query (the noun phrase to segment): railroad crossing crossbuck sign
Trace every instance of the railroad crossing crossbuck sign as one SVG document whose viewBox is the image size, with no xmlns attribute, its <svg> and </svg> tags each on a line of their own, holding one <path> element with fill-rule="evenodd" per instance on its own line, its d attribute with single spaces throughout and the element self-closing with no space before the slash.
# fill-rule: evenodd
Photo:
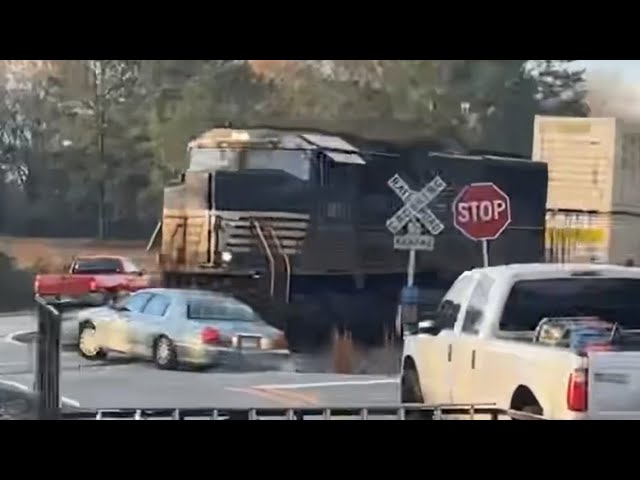
<svg viewBox="0 0 640 480">
<path fill-rule="evenodd" d="M 434 250 L 434 236 L 439 234 L 445 227 L 427 206 L 436 197 L 445 189 L 446 184 L 438 175 L 419 192 L 413 191 L 397 173 L 387 182 L 390 188 L 400 197 L 404 204 L 386 223 L 386 227 L 394 236 L 394 248 L 402 250 Z M 422 224 L 428 230 L 431 235 L 422 235 Z M 401 231 L 406 225 L 408 233 L 400 235 Z"/>
<path fill-rule="evenodd" d="M 453 216 L 454 226 L 466 236 L 473 240 L 482 242 L 484 266 L 489 265 L 487 241 L 497 239 L 511 222 L 511 211 L 509 197 L 499 188 L 494 183 L 476 183 L 465 186 L 460 192 L 453 203 Z"/>
</svg>

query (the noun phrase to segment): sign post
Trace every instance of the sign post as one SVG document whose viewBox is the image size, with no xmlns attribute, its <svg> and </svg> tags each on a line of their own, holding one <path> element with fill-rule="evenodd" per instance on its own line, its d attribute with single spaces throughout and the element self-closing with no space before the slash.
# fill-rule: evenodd
<svg viewBox="0 0 640 480">
<path fill-rule="evenodd" d="M 446 184 L 438 175 L 421 190 L 417 192 L 413 191 L 397 173 L 386 183 L 400 198 L 405 203 L 386 223 L 386 227 L 394 236 L 394 250 L 409 250 L 409 260 L 407 270 L 407 286 L 413 286 L 415 274 L 416 254 L 417 250 L 433 251 L 435 242 L 434 236 L 439 234 L 445 227 L 427 206 L 433 200 L 446 188 Z M 422 233 L 423 225 L 431 235 Z"/>
<path fill-rule="evenodd" d="M 454 226 L 466 236 L 472 240 L 481 242 L 482 246 L 483 263 L 485 267 L 489 266 L 488 241 L 498 238 L 511 222 L 510 198 L 493 183 L 487 182 L 485 183 L 475 183 L 465 186 L 459 193 L 453 203 L 453 212 Z"/>
</svg>

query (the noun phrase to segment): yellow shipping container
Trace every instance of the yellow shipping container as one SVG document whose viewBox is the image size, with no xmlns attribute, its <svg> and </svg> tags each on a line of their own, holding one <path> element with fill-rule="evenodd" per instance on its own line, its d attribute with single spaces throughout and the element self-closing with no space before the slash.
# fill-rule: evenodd
<svg viewBox="0 0 640 480">
<path fill-rule="evenodd" d="M 640 183 L 640 125 L 626 123 L 616 118 L 582 118 L 537 116 L 535 120 L 532 158 L 536 161 L 543 161 L 548 164 L 549 178 L 547 209 L 547 257 L 553 261 L 587 261 L 594 260 L 616 263 L 623 263 L 631 259 L 640 266 Z"/>
</svg>

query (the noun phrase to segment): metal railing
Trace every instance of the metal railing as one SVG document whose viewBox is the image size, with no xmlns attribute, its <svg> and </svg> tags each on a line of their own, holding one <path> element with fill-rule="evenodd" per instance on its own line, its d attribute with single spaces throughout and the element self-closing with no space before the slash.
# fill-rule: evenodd
<svg viewBox="0 0 640 480">
<path fill-rule="evenodd" d="M 251 219 L 250 222 L 254 229 L 259 239 L 265 254 L 267 257 L 269 263 L 270 275 L 270 294 L 273 298 L 275 287 L 275 261 L 271 250 L 267 242 L 261 227 L 260 223 L 255 219 Z"/>
<path fill-rule="evenodd" d="M 36 295 L 35 299 L 37 307 L 37 322 L 35 378 L 34 388 L 38 398 L 37 419 L 59 419 L 61 405 L 60 386 L 60 344 L 61 316 L 60 311 L 48 303 L 41 297 Z"/>
<path fill-rule="evenodd" d="M 162 409 L 137 408 L 125 409 L 80 410 L 64 412 L 61 419 L 78 420 L 350 420 L 448 420 L 453 416 L 470 420 L 486 419 L 491 420 L 507 419 L 528 420 L 543 420 L 544 418 L 526 413 L 500 409 L 493 406 L 459 405 L 428 406 L 424 405 L 394 405 L 390 406 L 358 407 L 275 408 L 184 408 Z"/>
<path fill-rule="evenodd" d="M 268 231 L 271 236 L 280 256 L 284 263 L 286 279 L 285 292 L 285 303 L 289 303 L 290 297 L 291 271 L 291 265 L 289 257 L 283 248 L 281 243 L 276 233 L 275 229 L 269 226 Z"/>
</svg>

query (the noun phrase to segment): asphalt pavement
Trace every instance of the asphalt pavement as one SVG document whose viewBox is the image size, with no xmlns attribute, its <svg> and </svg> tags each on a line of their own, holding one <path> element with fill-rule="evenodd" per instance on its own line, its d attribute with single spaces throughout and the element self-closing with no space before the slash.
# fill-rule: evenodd
<svg viewBox="0 0 640 480">
<path fill-rule="evenodd" d="M 385 405 L 396 403 L 399 399 L 397 375 L 342 375 L 330 373 L 298 373 L 290 371 L 227 371 L 214 369 L 203 372 L 179 371 L 160 371 L 150 363 L 122 361 L 93 362 L 85 360 L 74 351 L 62 351 L 61 356 L 61 394 L 71 402 L 87 408 L 187 408 L 191 407 L 246 408 Z M 35 350 L 32 345 L 15 340 L 24 337 L 23 333 L 35 330 L 35 320 L 29 312 L 0 316 L 0 381 L 30 388 L 33 384 Z"/>
</svg>

